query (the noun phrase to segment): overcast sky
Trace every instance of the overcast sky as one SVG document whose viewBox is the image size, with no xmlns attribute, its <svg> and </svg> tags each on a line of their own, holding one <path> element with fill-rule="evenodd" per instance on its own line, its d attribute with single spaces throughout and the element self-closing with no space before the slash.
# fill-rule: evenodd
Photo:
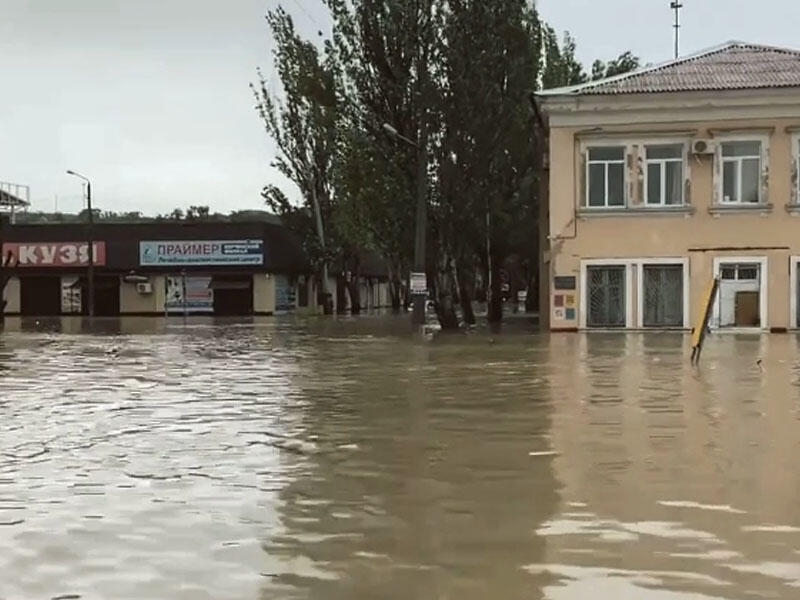
<svg viewBox="0 0 800 600">
<path fill-rule="evenodd" d="M 254 111 L 249 85 L 259 65 L 270 75 L 271 43 L 263 16 L 279 0 L 0 0 L 0 71 L 3 83 L 0 93 L 0 180 L 30 185 L 34 210 L 53 210 L 57 194 L 59 211 L 75 211 L 81 208 L 81 183 L 63 173 L 68 169 L 79 171 L 92 178 L 95 205 L 104 210 L 139 210 L 150 214 L 201 203 L 219 211 L 262 207 L 259 191 L 265 183 L 282 181 L 268 166 L 274 151 Z M 648 63 L 672 58 L 672 34 L 669 0 L 538 0 L 540 12 L 560 33 L 568 29 L 577 40 L 580 59 L 589 65 L 595 58 L 610 59 L 628 48 Z M 799 46 L 800 3 L 795 0 L 683 0 L 681 52 L 686 53 L 732 39 L 786 46 Z M 299 28 L 311 36 L 329 24 L 319 0 L 284 0 L 284 5 L 296 18 Z"/>
</svg>

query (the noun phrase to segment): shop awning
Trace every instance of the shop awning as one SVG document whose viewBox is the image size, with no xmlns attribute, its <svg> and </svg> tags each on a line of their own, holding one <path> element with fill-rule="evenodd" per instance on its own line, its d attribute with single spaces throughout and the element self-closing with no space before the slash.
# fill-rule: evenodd
<svg viewBox="0 0 800 600">
<path fill-rule="evenodd" d="M 250 289 L 252 283 L 250 279 L 228 279 L 213 277 L 208 287 L 213 290 L 245 290 Z"/>
</svg>

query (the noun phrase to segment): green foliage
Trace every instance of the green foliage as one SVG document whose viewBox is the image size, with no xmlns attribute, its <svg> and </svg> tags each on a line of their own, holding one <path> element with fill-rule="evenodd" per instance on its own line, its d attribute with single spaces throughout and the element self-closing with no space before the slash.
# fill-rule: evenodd
<svg viewBox="0 0 800 600">
<path fill-rule="evenodd" d="M 639 57 L 633 55 L 630 51 L 626 51 L 618 57 L 606 63 L 600 60 L 596 60 L 592 66 L 591 80 L 593 81 L 627 73 L 636 69 L 640 68 L 641 65 Z"/>
<path fill-rule="evenodd" d="M 255 91 L 258 111 L 279 152 L 273 165 L 299 188 L 302 199 L 298 206 L 285 190 L 270 185 L 262 191 L 269 207 L 302 236 L 316 262 L 347 262 L 365 249 L 375 249 L 385 258 L 396 280 L 406 276 L 413 259 L 416 202 L 421 189 L 427 204 L 427 270 L 439 304 L 450 305 L 462 286 L 452 274 L 494 269 L 510 257 L 529 269 L 529 279 L 537 262 L 538 187 L 548 134 L 529 97 L 538 89 L 574 85 L 590 80 L 576 56 L 576 41 L 567 33 L 561 41 L 526 0 L 324 0 L 333 22 L 332 37 L 320 48 L 296 35 L 290 16 L 281 7 L 270 12 L 267 18 L 276 44 L 275 67 L 281 86 L 280 94 L 270 91 L 261 73 Z M 628 52 L 607 64 L 597 62 L 591 74 L 613 75 L 638 66 L 638 59 Z M 324 225 L 325 246 L 315 224 L 316 198 Z M 439 310 L 441 324 L 453 322 L 449 307 Z"/>
<path fill-rule="evenodd" d="M 544 25 L 542 33 L 544 48 L 543 52 L 545 65 L 541 80 L 541 89 L 547 89 L 574 85 L 585 83 L 588 79 L 583 67 L 576 57 L 576 43 L 569 33 L 565 33 L 563 43 L 559 46 L 555 32 L 551 27 Z"/>
<path fill-rule="evenodd" d="M 293 206 L 284 191 L 275 186 L 266 186 L 261 193 L 268 206 L 283 218 L 287 225 L 299 233 L 314 263 L 320 266 L 330 260 L 329 250 L 325 248 L 334 244 L 323 244 L 325 229 L 334 211 L 333 186 L 333 162 L 337 141 L 340 118 L 337 63 L 332 47 L 327 44 L 322 52 L 312 43 L 303 39 L 297 34 L 291 17 L 281 6 L 267 14 L 267 20 L 276 45 L 274 64 L 281 86 L 280 93 L 273 92 L 262 73 L 258 73 L 259 83 L 250 85 L 257 101 L 256 108 L 268 134 L 279 149 L 272 165 L 296 185 L 301 193 L 302 207 Z M 323 231 L 319 231 L 313 218 L 316 209 L 320 211 Z"/>
</svg>

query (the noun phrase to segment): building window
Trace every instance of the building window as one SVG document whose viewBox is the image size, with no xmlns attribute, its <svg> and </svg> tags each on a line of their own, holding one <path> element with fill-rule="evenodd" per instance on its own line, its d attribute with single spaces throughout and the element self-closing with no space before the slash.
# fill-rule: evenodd
<svg viewBox="0 0 800 600">
<path fill-rule="evenodd" d="M 683 265 L 644 265 L 642 273 L 643 307 L 643 327 L 682 327 L 684 323 L 684 292 L 683 288 L 684 280 Z"/>
<path fill-rule="evenodd" d="M 665 144 L 663 145 L 649 145 L 645 147 L 646 157 L 646 205 L 653 206 L 678 205 L 683 204 L 683 187 L 684 183 L 683 152 L 683 144 Z"/>
<path fill-rule="evenodd" d="M 759 264 L 754 264 L 745 263 L 741 264 L 723 264 L 720 268 L 720 278 L 724 280 L 749 281 L 753 281 L 759 279 Z"/>
<path fill-rule="evenodd" d="M 586 202 L 588 207 L 592 208 L 613 207 L 623 207 L 625 203 L 625 146 L 620 146 L 588 147 L 587 158 L 587 197 Z"/>
<path fill-rule="evenodd" d="M 615 266 L 587 266 L 587 290 L 588 304 L 587 327 L 612 328 L 626 327 L 626 281 L 624 265 Z"/>
<path fill-rule="evenodd" d="M 762 145 L 760 141 L 733 141 L 721 143 L 722 163 L 722 202 L 726 204 L 757 204 L 761 202 Z"/>
</svg>

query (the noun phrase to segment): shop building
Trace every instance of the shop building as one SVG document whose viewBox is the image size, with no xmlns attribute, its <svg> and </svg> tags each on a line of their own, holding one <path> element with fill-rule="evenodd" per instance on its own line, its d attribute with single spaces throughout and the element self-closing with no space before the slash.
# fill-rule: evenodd
<svg viewBox="0 0 800 600">
<path fill-rule="evenodd" d="M 710 326 L 717 329 L 783 331 L 800 326 L 800 239 L 797 235 L 800 211 L 800 51 L 732 42 L 693 55 L 611 78 L 539 93 L 549 124 L 549 199 L 542 220 L 546 226 L 542 279 L 549 306 L 542 306 L 542 322 L 554 330 L 603 329 L 689 329 L 714 278 L 720 278 Z"/>
<path fill-rule="evenodd" d="M 314 280 L 299 240 L 283 226 L 274 223 L 154 222 L 123 224 L 96 224 L 92 230 L 94 265 L 94 304 L 96 316 L 216 315 L 222 316 L 265 315 L 294 310 L 317 311 Z M 11 256 L 11 277 L 5 289 L 6 314 L 28 316 L 87 314 L 89 251 L 87 228 L 81 224 L 38 224 L 34 225 L 7 225 L 3 232 L 3 256 Z M 388 287 L 374 277 L 366 279 Z"/>
</svg>

